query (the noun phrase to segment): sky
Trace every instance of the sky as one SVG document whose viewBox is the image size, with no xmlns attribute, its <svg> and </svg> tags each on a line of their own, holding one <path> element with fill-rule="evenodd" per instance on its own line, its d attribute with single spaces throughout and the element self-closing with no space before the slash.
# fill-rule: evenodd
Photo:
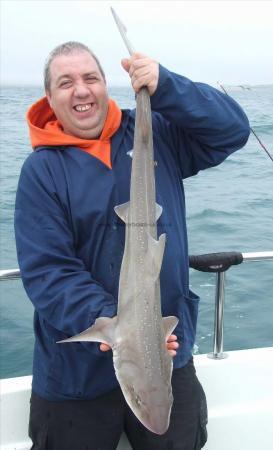
<svg viewBox="0 0 273 450">
<path fill-rule="evenodd" d="M 45 60 L 49 52 L 56 46 L 69 40 L 77 40 L 89 46 L 99 58 L 106 73 L 108 86 L 129 85 L 128 76 L 121 67 L 120 60 L 128 56 L 126 48 L 120 36 L 110 11 L 110 6 L 114 7 L 127 29 L 128 36 L 135 49 L 152 57 L 169 69 L 196 81 L 201 81 L 215 85 L 219 81 L 228 84 L 273 84 L 273 1 L 228 0 L 200 1 L 119 0 L 115 1 L 77 0 L 0 0 L 1 33 L 0 38 L 1 55 L 0 68 L 1 85 L 43 85 L 42 74 Z"/>
</svg>

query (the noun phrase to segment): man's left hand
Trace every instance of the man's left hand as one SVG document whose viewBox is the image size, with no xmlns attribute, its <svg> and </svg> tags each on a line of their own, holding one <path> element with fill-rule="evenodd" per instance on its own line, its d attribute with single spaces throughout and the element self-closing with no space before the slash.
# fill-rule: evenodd
<svg viewBox="0 0 273 450">
<path fill-rule="evenodd" d="M 124 69 L 128 72 L 131 79 L 132 86 L 137 94 L 141 88 L 147 86 L 150 96 L 153 95 L 156 90 L 158 85 L 159 75 L 159 66 L 158 62 L 143 54 L 139 53 L 134 53 L 130 59 L 122 59 L 121 63 Z"/>
</svg>

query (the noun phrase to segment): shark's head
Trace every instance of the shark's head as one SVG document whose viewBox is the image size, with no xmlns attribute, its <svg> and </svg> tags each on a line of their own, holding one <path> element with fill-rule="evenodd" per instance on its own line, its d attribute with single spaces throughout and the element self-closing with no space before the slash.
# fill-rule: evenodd
<svg viewBox="0 0 273 450">
<path fill-rule="evenodd" d="M 172 359 L 166 350 L 165 345 L 165 341 L 162 345 L 162 354 L 155 351 L 152 356 L 148 353 L 143 353 L 142 349 L 138 350 L 138 346 L 135 345 L 135 339 L 129 339 L 131 335 L 123 330 L 123 334 L 127 339 L 120 337 L 117 344 L 113 346 L 113 359 L 116 375 L 126 401 L 135 415 L 144 426 L 153 432 L 160 435 L 165 433 L 169 426 L 170 415 L 173 399 L 171 385 Z"/>
<path fill-rule="evenodd" d="M 167 430 L 169 426 L 170 414 L 173 401 L 172 391 L 170 384 L 165 382 L 163 383 L 160 378 L 147 381 L 143 372 L 140 376 L 128 377 L 129 370 L 124 377 L 119 377 L 119 382 L 125 398 L 135 415 L 146 428 L 157 434 L 164 434 Z"/>
</svg>

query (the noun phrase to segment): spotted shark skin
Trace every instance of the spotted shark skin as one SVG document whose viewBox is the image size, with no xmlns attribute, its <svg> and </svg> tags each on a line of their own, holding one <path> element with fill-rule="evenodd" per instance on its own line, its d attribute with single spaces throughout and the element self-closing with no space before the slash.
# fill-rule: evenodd
<svg viewBox="0 0 273 450">
<path fill-rule="evenodd" d="M 159 279 L 165 245 L 166 235 L 162 234 L 157 241 L 157 221 L 163 210 L 155 201 L 155 183 L 152 126 L 150 99 L 147 88 L 142 88 L 136 96 L 136 113 L 129 202 L 115 207 L 115 211 L 125 224 L 125 245 L 120 274 L 117 316 L 112 318 L 99 316 L 94 325 L 77 335 L 59 342 L 67 342 L 86 341 L 107 343 L 113 350 L 113 362 L 117 379 L 126 400 L 134 414 L 147 429 L 159 435 L 164 434 L 168 429 L 173 401 L 171 379 L 173 363 L 165 343 L 179 321 L 173 316 L 162 318 L 161 311 L 160 284 Z"/>
</svg>

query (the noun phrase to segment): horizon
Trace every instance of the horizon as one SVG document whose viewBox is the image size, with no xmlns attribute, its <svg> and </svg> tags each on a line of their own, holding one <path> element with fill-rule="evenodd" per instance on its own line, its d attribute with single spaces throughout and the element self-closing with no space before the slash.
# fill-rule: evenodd
<svg viewBox="0 0 273 450">
<path fill-rule="evenodd" d="M 253 84 L 245 83 L 231 84 L 222 82 L 220 83 L 224 86 L 236 88 L 241 88 L 246 90 L 254 88 L 265 87 L 273 87 L 273 82 L 267 83 L 261 83 Z M 0 89 L 3 88 L 32 88 L 30 87 L 40 88 L 44 90 L 44 88 L 43 84 L 31 83 L 27 83 L 27 82 L 23 84 L 13 83 L 6 83 L 0 84 Z M 133 89 L 129 81 L 129 85 L 128 83 L 118 84 L 110 84 L 112 85 L 107 84 L 107 88 L 109 89 L 122 88 Z M 205 83 L 214 87 L 219 88 L 217 81 L 216 83 Z M 194 80 L 192 81 L 199 82 L 195 80 Z"/>
</svg>

